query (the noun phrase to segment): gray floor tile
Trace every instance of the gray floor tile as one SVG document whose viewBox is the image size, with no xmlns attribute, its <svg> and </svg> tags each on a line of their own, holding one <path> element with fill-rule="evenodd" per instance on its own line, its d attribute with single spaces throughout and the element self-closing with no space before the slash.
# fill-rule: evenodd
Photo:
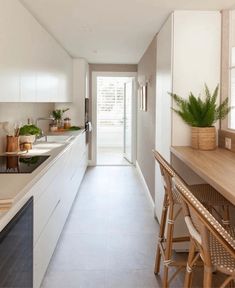
<svg viewBox="0 0 235 288">
<path fill-rule="evenodd" d="M 86 234 L 75 234 L 65 233 L 62 238 L 55 252 L 49 268 L 52 271 L 61 271 L 84 270 L 101 270 L 107 268 L 107 234 L 96 234 L 92 233 Z"/>
<path fill-rule="evenodd" d="M 106 215 L 105 209 L 84 209 L 78 210 L 80 209 L 73 210 L 73 212 L 70 216 L 70 218 L 64 230 L 64 233 L 106 233 L 108 228 L 108 219 Z"/>
<path fill-rule="evenodd" d="M 106 277 L 106 288 L 159 288 L 161 287 L 153 273 L 147 270 L 120 270 L 116 269 L 118 270 L 111 270 L 107 272 Z"/>
<path fill-rule="evenodd" d="M 71 271 L 56 273 L 55 272 L 47 273 L 42 285 L 42 288 L 105 288 L 105 276 L 104 271 L 83 271 L 77 270 L 75 271 Z"/>
<path fill-rule="evenodd" d="M 109 232 L 132 233 L 141 233 L 139 234 L 148 233 L 157 233 L 158 226 L 150 210 L 135 209 L 131 209 L 125 208 L 126 209 L 122 209 L 118 210 L 116 209 L 111 212 L 110 215 L 108 223 L 108 230 Z"/>
<path fill-rule="evenodd" d="M 109 235 L 108 248 L 108 269 L 112 270 L 118 268 L 116 269 L 127 270 L 148 269 L 153 272 L 153 266 L 155 255 L 155 239 L 155 234 L 124 234 L 112 233 Z"/>
</svg>

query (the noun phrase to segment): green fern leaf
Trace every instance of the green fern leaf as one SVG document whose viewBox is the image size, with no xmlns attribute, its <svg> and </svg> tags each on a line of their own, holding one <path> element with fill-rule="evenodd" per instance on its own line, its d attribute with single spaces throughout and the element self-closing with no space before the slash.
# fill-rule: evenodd
<svg viewBox="0 0 235 288">
<path fill-rule="evenodd" d="M 217 85 L 212 95 L 207 85 L 205 83 L 205 96 L 204 100 L 200 97 L 195 97 L 191 91 L 187 100 L 174 93 L 168 93 L 173 99 L 175 103 L 178 107 L 178 109 L 173 109 L 186 123 L 192 126 L 201 127 L 208 127 L 212 126 L 217 120 L 225 118 L 231 109 L 231 107 L 228 107 L 228 97 L 217 107 L 216 103 L 218 95 L 219 89 L 219 85 Z"/>
</svg>

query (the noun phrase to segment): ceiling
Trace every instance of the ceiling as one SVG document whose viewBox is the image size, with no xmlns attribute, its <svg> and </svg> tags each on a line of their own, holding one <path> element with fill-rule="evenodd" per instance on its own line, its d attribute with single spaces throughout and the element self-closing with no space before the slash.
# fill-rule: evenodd
<svg viewBox="0 0 235 288">
<path fill-rule="evenodd" d="M 138 63 L 145 50 L 168 16 L 174 10 L 217 10 L 235 8 L 235 0 L 117 0 L 31 0 L 20 0 L 24 5 L 69 53 L 72 57 L 82 57 L 87 59 L 89 63 Z"/>
</svg>

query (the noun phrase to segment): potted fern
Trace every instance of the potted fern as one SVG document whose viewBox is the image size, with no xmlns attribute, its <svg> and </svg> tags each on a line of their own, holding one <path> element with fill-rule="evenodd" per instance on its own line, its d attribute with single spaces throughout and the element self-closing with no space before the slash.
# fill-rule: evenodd
<svg viewBox="0 0 235 288">
<path fill-rule="evenodd" d="M 224 119 L 230 111 L 231 107 L 228 107 L 228 97 L 219 105 L 215 104 L 218 96 L 219 86 L 218 84 L 212 95 L 210 92 L 207 85 L 205 83 L 205 98 L 203 99 L 200 97 L 195 97 L 191 92 L 188 99 L 184 99 L 181 97 L 173 93 L 169 93 L 175 102 L 179 109 L 172 108 L 183 120 L 185 122 L 193 128 L 191 128 L 192 134 L 192 148 L 196 149 L 205 150 L 212 150 L 216 148 L 216 130 L 214 126 L 217 120 Z"/>
</svg>

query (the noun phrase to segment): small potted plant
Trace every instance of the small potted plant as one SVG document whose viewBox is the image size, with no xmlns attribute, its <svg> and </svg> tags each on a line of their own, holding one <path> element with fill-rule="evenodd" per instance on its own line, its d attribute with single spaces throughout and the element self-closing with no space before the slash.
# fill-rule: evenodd
<svg viewBox="0 0 235 288">
<path fill-rule="evenodd" d="M 30 125 L 24 125 L 24 126 L 20 128 L 19 132 L 20 138 L 20 144 L 29 144 L 30 147 L 28 148 L 31 149 L 32 147 L 32 145 L 35 141 L 37 135 L 40 135 L 41 131 L 38 127 L 32 124 Z"/>
<path fill-rule="evenodd" d="M 67 109 L 57 109 L 52 111 L 52 115 L 54 119 L 56 125 L 59 129 L 63 127 L 62 123 L 63 115 L 65 112 L 69 110 L 69 108 L 65 108 Z"/>
<path fill-rule="evenodd" d="M 217 120 L 224 119 L 227 115 L 231 109 L 231 107 L 228 107 L 228 97 L 219 105 L 215 104 L 218 96 L 219 86 L 218 84 L 212 95 L 210 92 L 207 85 L 205 83 L 205 96 L 203 100 L 201 97 L 195 97 L 191 92 L 188 99 L 184 99 L 181 97 L 173 93 L 168 93 L 171 95 L 179 109 L 173 109 L 183 120 L 185 122 L 193 128 L 191 128 L 192 134 L 192 148 L 202 150 L 212 150 L 216 148 L 216 130 L 214 126 Z"/>
</svg>

